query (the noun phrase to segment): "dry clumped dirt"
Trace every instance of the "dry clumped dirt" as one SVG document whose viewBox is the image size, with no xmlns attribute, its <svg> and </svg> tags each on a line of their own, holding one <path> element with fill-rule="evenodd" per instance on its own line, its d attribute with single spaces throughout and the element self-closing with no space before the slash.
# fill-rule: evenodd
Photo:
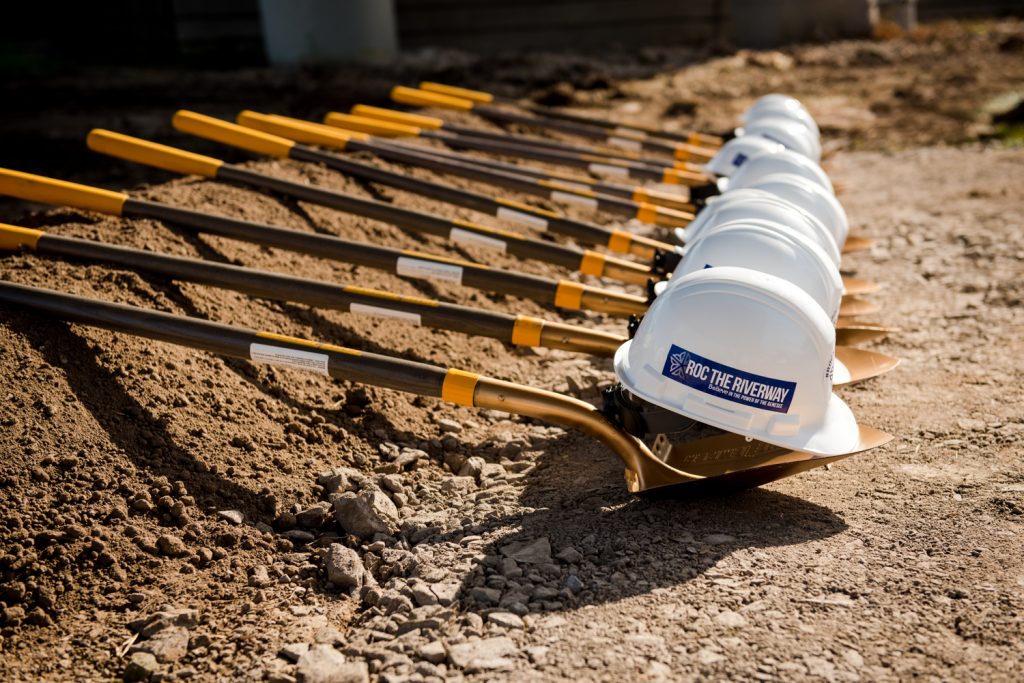
<svg viewBox="0 0 1024 683">
<path fill-rule="evenodd" d="M 624 489 L 619 461 L 592 439 L 541 423 L 210 355 L 46 319 L 14 308 L 0 310 L 0 540 L 0 678 L 7 680 L 250 680 L 254 681 L 683 680 L 713 677 L 764 680 L 1019 680 L 1024 674 L 1024 487 L 1022 402 L 1024 151 L 996 143 L 965 142 L 987 124 L 975 114 L 982 100 L 1024 83 L 1019 23 L 945 27 L 884 43 L 850 42 L 718 58 L 581 92 L 555 89 L 577 105 L 644 114 L 684 101 L 666 121 L 723 129 L 756 93 L 785 90 L 807 101 L 836 152 L 828 163 L 855 230 L 876 240 L 873 250 L 848 256 L 843 267 L 883 283 L 878 319 L 902 329 L 876 347 L 904 360 L 893 374 L 841 391 L 862 421 L 898 435 L 887 447 L 763 488 L 724 497 L 632 497 Z M 3 279 L 473 370 L 589 398 L 614 379 L 609 363 L 561 352 L 515 350 L 494 341 L 245 296 L 103 266 L 13 254 L 0 257 Z M 21 223 L 63 234 L 240 264 L 614 329 L 623 322 L 594 315 L 564 315 L 515 298 L 423 282 L 142 221 L 56 209 L 22 216 Z M 228 185 L 184 177 L 133 189 L 133 195 L 291 227 L 441 254 L 453 254 L 444 242 L 365 219 Z M 253 161 L 252 168 L 451 216 L 480 218 L 465 211 L 298 163 Z M 538 274 L 560 275 L 556 269 L 469 250 L 457 255 Z M 552 94 L 548 77 L 536 89 Z"/>
</svg>

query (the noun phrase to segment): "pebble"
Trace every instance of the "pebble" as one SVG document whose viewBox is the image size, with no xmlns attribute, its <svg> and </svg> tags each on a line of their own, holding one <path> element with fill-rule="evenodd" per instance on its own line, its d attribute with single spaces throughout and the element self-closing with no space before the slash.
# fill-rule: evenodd
<svg viewBox="0 0 1024 683">
<path fill-rule="evenodd" d="M 302 656 L 309 650 L 309 645 L 306 643 L 296 642 L 298 643 L 290 643 L 282 646 L 278 652 L 278 656 L 293 663 L 297 663 Z"/>
<path fill-rule="evenodd" d="M 351 492 L 358 491 L 366 478 L 364 474 L 355 468 L 347 467 L 339 467 L 323 473 L 318 476 L 317 481 L 319 485 L 323 486 L 327 494 L 342 492 Z"/>
<path fill-rule="evenodd" d="M 448 433 L 457 434 L 463 432 L 463 426 L 458 422 L 447 418 L 443 418 L 436 421 L 441 432 L 442 433 Z"/>
<path fill-rule="evenodd" d="M 417 655 L 422 659 L 433 664 L 439 664 L 447 659 L 447 652 L 442 642 L 435 640 L 421 646 L 417 650 Z"/>
<path fill-rule="evenodd" d="M 565 583 L 565 587 L 574 594 L 578 594 L 584 589 L 584 584 L 574 573 L 567 576 Z"/>
<path fill-rule="evenodd" d="M 747 620 L 743 615 L 731 610 L 725 610 L 714 616 L 714 622 L 720 626 L 726 628 L 737 629 L 744 628 L 747 624 Z"/>
<path fill-rule="evenodd" d="M 152 653 L 139 651 L 132 654 L 126 667 L 123 673 L 123 680 L 127 683 L 137 683 L 149 681 L 153 675 L 158 669 L 158 662 Z"/>
<path fill-rule="evenodd" d="M 501 590 L 494 588 L 476 587 L 470 590 L 470 597 L 477 602 L 486 605 L 497 605 L 501 598 Z"/>
<path fill-rule="evenodd" d="M 342 530 L 363 539 L 370 538 L 376 534 L 392 534 L 395 529 L 393 523 L 397 516 L 397 509 L 392 501 L 381 492 L 379 497 L 375 497 L 370 500 L 380 504 L 379 498 L 386 499 L 393 513 L 392 520 L 384 519 L 368 498 L 349 492 L 342 495 L 335 499 L 334 506 L 336 519 Z"/>
<path fill-rule="evenodd" d="M 179 538 L 170 534 L 164 534 L 157 538 L 156 544 L 161 554 L 170 557 L 180 557 L 187 554 L 188 550 L 184 542 Z"/>
<path fill-rule="evenodd" d="M 132 646 L 130 652 L 147 652 L 153 655 L 157 661 L 164 663 L 173 662 L 184 657 L 187 652 L 190 634 L 188 630 L 179 626 L 170 626 L 159 631 L 147 639 Z"/>
<path fill-rule="evenodd" d="M 457 472 L 458 476 L 463 477 L 470 477 L 475 479 L 479 479 L 487 463 L 480 456 L 473 456 L 466 459 Z"/>
<path fill-rule="evenodd" d="M 250 586 L 261 588 L 271 585 L 274 581 L 270 578 L 268 568 L 264 565 L 256 565 L 252 570 L 248 582 Z"/>
<path fill-rule="evenodd" d="M 218 517 L 234 525 L 241 525 L 244 521 L 244 515 L 241 511 L 233 509 L 228 510 L 221 510 L 217 512 Z"/>
<path fill-rule="evenodd" d="M 585 557 L 577 550 L 570 546 L 565 547 L 556 556 L 556 558 L 570 564 L 579 564 Z"/>
<path fill-rule="evenodd" d="M 323 560 L 329 582 L 334 585 L 343 588 L 360 588 L 363 584 L 366 571 L 358 553 L 350 548 L 338 543 L 332 543 L 324 553 Z"/>
<path fill-rule="evenodd" d="M 518 650 L 510 638 L 503 636 L 455 644 L 450 646 L 448 656 L 453 665 L 470 673 L 477 671 L 488 671 L 511 668 L 513 661 L 507 658 Z"/>
<path fill-rule="evenodd" d="M 519 616 L 510 612 L 492 612 L 487 615 L 487 621 L 500 627 L 507 628 L 523 629 L 525 626 L 523 619 Z"/>
<path fill-rule="evenodd" d="M 444 606 L 448 606 L 455 602 L 461 589 L 461 584 L 458 582 L 440 582 L 431 585 L 431 590 L 437 598 L 440 605 Z"/>
<path fill-rule="evenodd" d="M 305 683 L 365 683 L 369 681 L 369 675 L 368 668 L 365 662 L 347 662 L 345 657 L 330 645 L 318 644 L 311 647 L 298 659 L 296 671 L 298 681 Z"/>
<path fill-rule="evenodd" d="M 549 538 L 541 537 L 532 541 L 519 541 L 503 545 L 500 550 L 503 555 L 512 559 L 518 563 L 535 564 L 547 564 L 551 562 L 551 548 Z"/>
</svg>

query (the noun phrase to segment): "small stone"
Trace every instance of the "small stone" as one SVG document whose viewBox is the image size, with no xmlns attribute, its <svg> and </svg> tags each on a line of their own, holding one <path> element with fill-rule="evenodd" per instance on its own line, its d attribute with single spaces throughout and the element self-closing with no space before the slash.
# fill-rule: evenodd
<svg viewBox="0 0 1024 683">
<path fill-rule="evenodd" d="M 502 555 L 514 559 L 517 563 L 536 564 L 547 564 L 551 562 L 551 548 L 549 539 L 545 536 L 531 541 L 518 541 L 500 547 Z"/>
<path fill-rule="evenodd" d="M 470 590 L 470 597 L 479 603 L 486 605 L 497 605 L 501 598 L 501 590 L 494 588 L 476 587 Z"/>
<path fill-rule="evenodd" d="M 431 590 L 437 598 L 440 605 L 444 606 L 448 606 L 457 600 L 461 587 L 460 582 L 440 582 L 431 585 Z"/>
<path fill-rule="evenodd" d="M 565 583 L 565 587 L 575 595 L 579 594 L 584 588 L 584 584 L 574 573 L 567 576 Z"/>
<path fill-rule="evenodd" d="M 347 467 L 339 467 L 333 469 L 318 476 L 317 483 L 324 487 L 325 491 L 329 494 L 340 492 L 351 492 L 358 491 L 361 487 L 366 478 L 364 474 L 355 468 Z"/>
<path fill-rule="evenodd" d="M 441 432 L 442 433 L 448 433 L 457 434 L 463 432 L 463 427 L 459 422 L 449 419 L 443 418 L 436 421 Z"/>
<path fill-rule="evenodd" d="M 189 630 L 178 626 L 170 626 L 159 631 L 147 640 L 132 646 L 131 652 L 147 652 L 151 654 L 160 662 L 164 663 L 176 661 L 185 656 L 188 650 L 189 638 Z"/>
<path fill-rule="evenodd" d="M 228 510 L 221 510 L 216 513 L 218 517 L 234 525 L 241 525 L 244 521 L 244 514 L 238 510 L 230 509 Z"/>
<path fill-rule="evenodd" d="M 492 612 L 487 615 L 487 621 L 500 627 L 507 628 L 524 629 L 525 625 L 521 617 L 509 612 Z"/>
<path fill-rule="evenodd" d="M 158 668 L 158 664 L 154 655 L 148 652 L 134 652 L 131 656 L 127 665 L 123 673 L 123 680 L 127 683 L 140 683 L 149 681 Z"/>
<path fill-rule="evenodd" d="M 305 683 L 367 683 L 369 679 L 369 672 L 366 662 L 347 662 L 344 656 L 331 646 L 324 644 L 318 644 L 313 646 L 298 659 L 296 671 L 298 681 Z"/>
<path fill-rule="evenodd" d="M 747 620 L 743 615 L 731 610 L 725 610 L 714 616 L 714 622 L 719 625 L 725 628 L 736 629 L 744 628 L 747 624 Z"/>
<path fill-rule="evenodd" d="M 417 655 L 421 658 L 433 664 L 439 664 L 447 659 L 447 653 L 442 642 L 438 641 L 433 641 L 421 646 L 417 650 Z"/>
<path fill-rule="evenodd" d="M 157 632 L 173 626 L 177 626 L 187 629 L 196 627 L 198 623 L 198 610 L 183 608 L 166 607 L 147 618 L 142 624 L 140 635 L 143 639 L 151 638 Z"/>
<path fill-rule="evenodd" d="M 332 543 L 324 554 L 323 561 L 327 572 L 329 583 L 342 588 L 360 588 L 363 584 L 363 578 L 366 570 L 358 553 L 342 544 Z"/>
<path fill-rule="evenodd" d="M 708 545 L 718 545 L 736 542 L 736 537 L 727 534 L 716 533 L 704 537 L 703 542 Z"/>
<path fill-rule="evenodd" d="M 320 528 L 328 518 L 330 513 L 328 504 L 318 504 L 301 511 L 296 514 L 296 522 L 301 526 L 307 528 Z"/>
<path fill-rule="evenodd" d="M 309 645 L 306 643 L 297 642 L 283 645 L 278 652 L 278 656 L 293 663 L 297 663 L 302 656 L 309 650 Z"/>
<path fill-rule="evenodd" d="M 188 550 L 182 539 L 170 534 L 164 534 L 157 538 L 157 547 L 161 554 L 170 557 L 180 557 L 188 554 Z"/>
<path fill-rule="evenodd" d="M 570 564 L 578 564 L 585 558 L 581 553 L 571 546 L 562 549 L 556 556 L 556 558 Z"/>
<path fill-rule="evenodd" d="M 390 535 L 397 530 L 398 511 L 393 502 L 381 491 L 357 493 L 346 493 L 335 499 L 334 504 L 336 519 L 343 530 L 360 538 L 371 538 L 377 533 Z"/>
<path fill-rule="evenodd" d="M 466 459 L 457 473 L 459 477 L 471 477 L 475 479 L 479 479 L 487 463 L 480 456 L 473 456 Z"/>
<path fill-rule="evenodd" d="M 435 605 L 439 602 L 437 597 L 432 590 L 431 585 L 421 581 L 416 581 L 410 585 L 413 599 L 418 606 L 426 606 Z"/>
<path fill-rule="evenodd" d="M 483 671 L 490 671 L 511 668 L 512 662 L 508 657 L 517 651 L 515 644 L 509 637 L 498 637 L 460 643 L 450 646 L 448 656 L 453 665 L 468 672 Z"/>
<path fill-rule="evenodd" d="M 269 569 L 264 565 L 256 565 L 252 570 L 248 580 L 249 586 L 261 588 L 271 585 L 273 582 L 269 575 Z"/>
<path fill-rule="evenodd" d="M 525 651 L 531 663 L 537 666 L 543 666 L 546 661 L 549 650 L 549 647 L 545 646 L 534 646 L 526 649 Z"/>
</svg>

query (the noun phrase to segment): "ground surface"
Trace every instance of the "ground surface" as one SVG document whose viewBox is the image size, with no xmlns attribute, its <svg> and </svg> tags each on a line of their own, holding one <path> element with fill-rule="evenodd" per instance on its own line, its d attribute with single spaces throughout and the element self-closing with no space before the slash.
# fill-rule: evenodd
<svg viewBox="0 0 1024 683">
<path fill-rule="evenodd" d="M 155 652 L 163 679 L 316 681 L 310 663 L 344 654 L 354 681 L 366 670 L 382 680 L 651 680 L 720 677 L 767 680 L 1019 680 L 1024 674 L 1024 480 L 1022 419 L 1024 151 L 970 142 L 982 101 L 1024 83 L 1019 24 L 978 29 L 960 26 L 886 43 L 855 42 L 722 58 L 650 75 L 575 94 L 577 100 L 652 119 L 670 107 L 667 125 L 725 126 L 757 93 L 780 89 L 805 99 L 837 152 L 828 164 L 856 230 L 877 240 L 873 250 L 850 256 L 844 265 L 887 286 L 872 298 L 884 307 L 878 319 L 904 329 L 877 347 L 905 361 L 893 374 L 840 392 L 863 422 L 898 435 L 891 445 L 822 470 L 723 499 L 636 499 L 624 491 L 619 462 L 590 439 L 563 430 L 380 389 L 369 389 L 52 321 L 12 309 L 0 310 L 0 505 L 1 678 L 5 680 L 103 680 L 124 676 L 132 645 Z M 593 398 L 593 388 L 613 380 L 609 363 L 563 353 L 514 351 L 497 342 L 262 300 L 92 264 L 8 254 L 0 259 L 1 278 L 465 368 Z M 61 210 L 22 218 L 24 224 L 72 235 L 550 317 L 559 314 L 510 297 L 402 280 L 385 274 L 134 220 Z M 178 179 L 135 190 L 136 196 L 390 245 L 449 254 L 443 242 L 321 208 L 197 179 Z M 395 534 L 372 541 L 343 535 L 326 501 L 339 487 L 382 492 L 399 506 Z M 358 193 L 379 192 L 403 205 L 472 219 L 480 216 L 402 193 L 363 186 L 320 168 L 261 160 L 254 168 Z M 365 569 L 348 572 L 363 588 L 342 589 L 330 584 L 320 546 L 351 546 Z M 494 265 L 550 275 L 556 269 L 491 257 Z M 618 330 L 620 321 L 579 314 L 568 320 Z M 318 479 L 337 466 L 358 470 Z"/>
</svg>

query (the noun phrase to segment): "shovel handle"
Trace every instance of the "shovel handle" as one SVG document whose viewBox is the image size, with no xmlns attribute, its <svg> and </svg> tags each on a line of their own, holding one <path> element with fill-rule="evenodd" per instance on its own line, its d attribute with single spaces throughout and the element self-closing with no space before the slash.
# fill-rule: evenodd
<svg viewBox="0 0 1024 683">
<path fill-rule="evenodd" d="M 260 154 L 274 157 L 287 158 L 295 144 L 294 141 L 197 113 L 180 109 L 173 117 L 172 124 L 176 130 Z"/>
<path fill-rule="evenodd" d="M 394 123 L 417 127 L 421 129 L 432 130 L 441 129 L 444 125 L 443 119 L 409 112 L 405 112 L 367 105 L 357 104 L 351 108 L 350 113 L 354 115 L 369 118 L 373 118 Z"/>
<path fill-rule="evenodd" d="M 329 112 L 324 119 L 326 124 L 357 131 L 381 137 L 418 137 L 423 130 L 415 126 L 387 121 L 372 117 L 367 117 L 336 112 Z"/>
<path fill-rule="evenodd" d="M 249 110 L 239 112 L 236 120 L 239 125 L 299 142 L 305 144 L 309 144 L 341 150 L 345 149 L 352 140 L 361 140 L 366 137 L 360 133 L 351 133 L 325 125 L 282 116 L 257 113 Z"/>
<path fill-rule="evenodd" d="M 434 107 L 467 111 L 472 110 L 475 104 L 472 100 L 420 90 L 403 86 L 395 86 L 391 92 L 391 99 L 398 103 L 414 106 L 425 107 Z"/>
<path fill-rule="evenodd" d="M 61 205 L 113 215 L 121 215 L 123 205 L 128 198 L 127 194 L 44 177 L 7 169 L 0 169 L 0 194 L 24 200 L 55 205 Z"/>
<path fill-rule="evenodd" d="M 494 95 L 486 92 L 460 87 L 447 85 L 435 82 L 425 81 L 419 84 L 419 88 L 426 91 L 468 100 L 478 104 L 488 104 L 493 103 L 495 99 Z"/>
<path fill-rule="evenodd" d="M 118 158 L 186 175 L 197 175 L 214 179 L 224 162 L 215 158 L 186 151 L 102 129 L 92 129 L 87 138 L 87 145 L 91 150 Z"/>
<path fill-rule="evenodd" d="M 40 238 L 43 234 L 43 231 L 39 230 L 24 228 L 7 224 L 0 223 L 0 250 L 7 251 L 15 251 L 25 248 L 34 250 Z"/>
</svg>

